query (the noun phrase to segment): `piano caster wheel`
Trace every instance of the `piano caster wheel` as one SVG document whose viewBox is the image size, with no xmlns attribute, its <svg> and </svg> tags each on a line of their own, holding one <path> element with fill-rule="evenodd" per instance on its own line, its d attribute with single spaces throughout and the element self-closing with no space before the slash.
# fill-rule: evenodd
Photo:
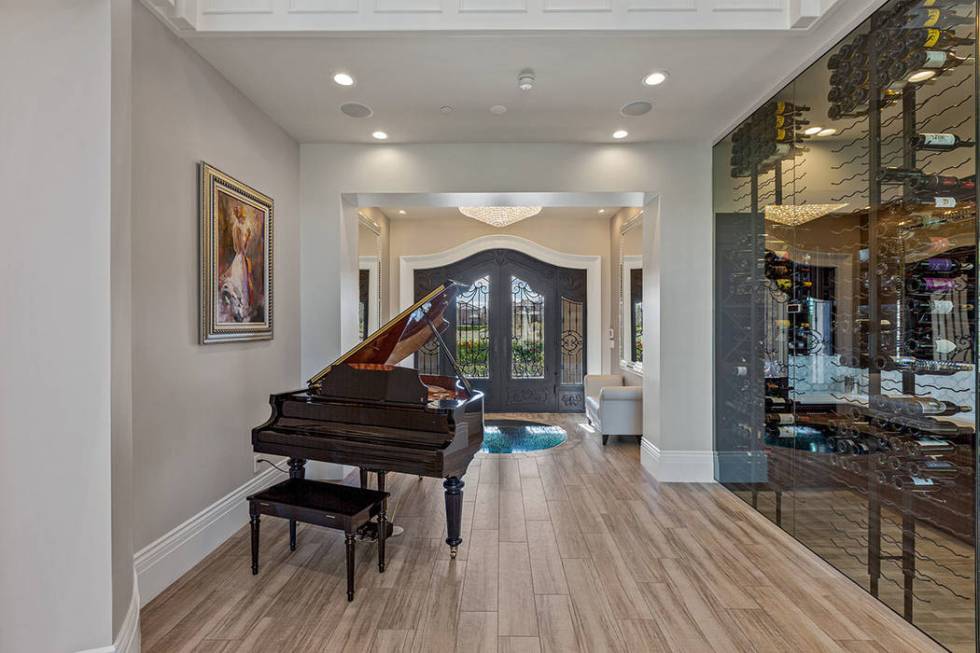
<svg viewBox="0 0 980 653">
<path fill-rule="evenodd" d="M 457 546 L 454 546 L 450 547 L 450 555 L 451 559 L 456 559 L 458 551 L 458 547 Z"/>
<path fill-rule="evenodd" d="M 421 475 L 418 476 L 418 481 L 422 481 L 423 480 L 423 476 Z"/>
</svg>

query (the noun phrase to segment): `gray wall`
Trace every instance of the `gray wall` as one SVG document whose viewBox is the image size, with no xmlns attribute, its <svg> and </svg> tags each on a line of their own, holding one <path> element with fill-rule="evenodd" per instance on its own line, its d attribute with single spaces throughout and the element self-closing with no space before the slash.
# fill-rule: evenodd
<svg viewBox="0 0 980 653">
<path fill-rule="evenodd" d="M 390 145 L 302 144 L 303 284 L 302 288 L 303 324 L 302 372 L 314 373 L 356 340 L 356 316 L 345 308 L 356 306 L 357 213 L 342 202 L 343 192 L 494 192 L 498 191 L 609 192 L 649 191 L 661 194 L 656 207 L 644 213 L 644 261 L 650 261 L 644 272 L 645 360 L 643 381 L 645 438 L 659 450 L 683 452 L 682 456 L 654 466 L 662 478 L 673 480 L 712 480 L 712 415 L 710 405 L 712 310 L 712 221 L 710 188 L 711 158 L 709 142 L 613 145 L 510 143 Z"/>
<path fill-rule="evenodd" d="M 299 387 L 299 149 L 296 143 L 191 49 L 171 33 L 142 6 L 134 8 L 133 41 L 133 303 L 132 307 L 135 548 L 140 549 L 253 477 L 250 429 L 268 418 L 268 394 Z M 203 160 L 275 198 L 275 270 L 274 341 L 198 346 L 198 230 L 197 163 Z"/>
<path fill-rule="evenodd" d="M 112 623 L 113 641 L 124 621 L 133 596 L 134 575 L 133 568 L 132 402 L 131 275 L 132 159 L 132 20 L 133 0 L 111 0 L 111 158 L 111 295 L 112 311 L 111 334 L 111 467 Z"/>
<path fill-rule="evenodd" d="M 110 7 L 109 0 L 0 0 L 0 77 L 3 81 L 0 123 L 0 187 L 4 201 L 0 247 L 0 465 L 0 611 L 0 651 L 70 651 L 104 646 L 112 641 L 110 530 Z"/>
</svg>

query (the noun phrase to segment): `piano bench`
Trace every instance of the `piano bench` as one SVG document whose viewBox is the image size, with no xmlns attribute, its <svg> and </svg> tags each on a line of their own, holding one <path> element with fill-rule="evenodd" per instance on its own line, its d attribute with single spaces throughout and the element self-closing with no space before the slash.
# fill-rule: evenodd
<svg viewBox="0 0 980 653">
<path fill-rule="evenodd" d="M 331 483 L 295 478 L 291 478 L 248 497 L 251 532 L 251 562 L 253 575 L 258 574 L 258 559 L 260 515 L 267 515 L 287 519 L 290 523 L 290 550 L 296 550 L 296 522 L 302 522 L 344 531 L 346 544 L 347 590 L 348 601 L 352 601 L 354 594 L 354 554 L 355 530 L 375 516 L 379 516 L 378 559 L 379 572 L 385 572 L 385 552 L 386 516 L 384 510 L 384 501 L 390 493 Z"/>
</svg>

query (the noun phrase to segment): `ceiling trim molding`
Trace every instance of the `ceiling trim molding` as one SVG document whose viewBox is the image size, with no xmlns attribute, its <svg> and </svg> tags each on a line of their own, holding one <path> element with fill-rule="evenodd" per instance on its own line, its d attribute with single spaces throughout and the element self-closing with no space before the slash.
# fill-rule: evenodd
<svg viewBox="0 0 980 653">
<path fill-rule="evenodd" d="M 723 31 L 808 29 L 840 0 L 543 0 L 532 2 L 525 0 L 140 0 L 148 8 L 176 34 L 182 37 L 202 37 L 226 34 L 308 35 L 312 33 L 467 32 L 604 31 L 613 32 L 714 30 Z"/>
</svg>

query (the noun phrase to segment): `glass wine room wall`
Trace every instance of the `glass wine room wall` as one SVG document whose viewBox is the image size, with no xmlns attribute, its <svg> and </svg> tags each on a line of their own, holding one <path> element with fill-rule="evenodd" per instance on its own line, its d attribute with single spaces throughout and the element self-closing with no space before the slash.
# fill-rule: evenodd
<svg viewBox="0 0 980 653">
<path fill-rule="evenodd" d="M 976 4 L 951 0 L 891 1 L 716 145 L 713 155 L 716 251 L 715 369 L 717 480 L 917 627 L 951 650 L 977 650 L 975 630 L 977 242 L 976 133 Z"/>
</svg>

